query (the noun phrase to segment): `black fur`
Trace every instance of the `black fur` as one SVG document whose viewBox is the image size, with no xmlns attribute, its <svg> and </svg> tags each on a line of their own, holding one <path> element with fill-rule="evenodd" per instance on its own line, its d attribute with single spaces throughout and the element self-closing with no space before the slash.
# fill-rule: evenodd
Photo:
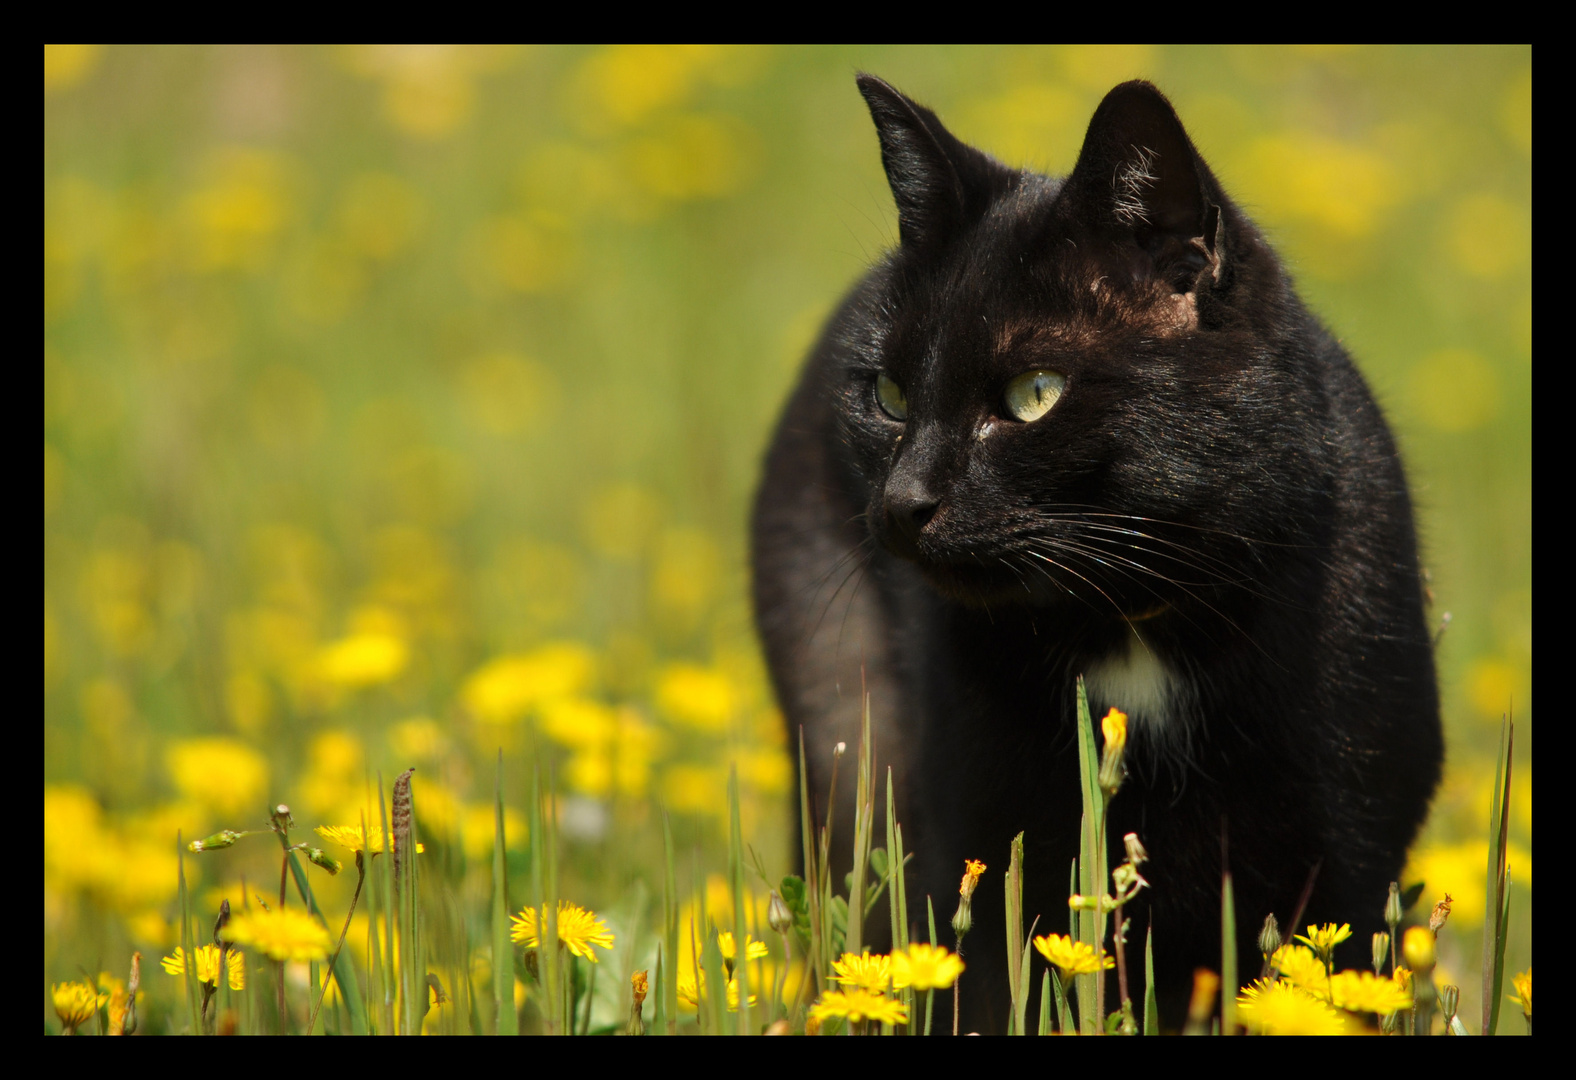
<svg viewBox="0 0 1576 1080">
<path fill-rule="evenodd" d="M 1153 859 L 1143 870 L 1152 887 L 1130 908 L 1134 999 L 1141 1002 L 1143 937 L 1153 917 L 1157 982 L 1166 1021 L 1176 1026 L 1195 967 L 1218 968 L 1223 829 L 1229 839 L 1244 981 L 1257 974 L 1256 934 L 1266 913 L 1289 919 L 1314 865 L 1322 867 L 1304 921 L 1350 921 L 1356 932 L 1339 962 L 1358 966 L 1438 780 L 1443 747 L 1410 505 L 1397 449 L 1352 360 L 1300 302 L 1273 251 L 1215 181 L 1165 98 L 1147 82 L 1121 84 L 1098 106 L 1076 166 L 1064 181 L 1008 168 L 953 138 L 934 115 L 874 77 L 860 76 L 899 211 L 900 244 L 847 296 L 811 356 L 772 445 L 754 514 L 755 609 L 777 691 L 793 733 L 806 735 L 810 791 L 824 804 L 832 745 L 857 742 L 861 677 L 871 696 L 879 764 L 894 766 L 911 865 L 911 919 L 921 922 L 927 892 L 943 926 L 952 914 L 965 858 L 990 864 L 966 947 L 965 1024 L 987 1031 L 1006 1027 L 1002 881 L 1011 837 L 1026 831 L 1026 910 L 1046 930 L 1065 931 L 1067 880 L 1081 818 L 1074 729 L 1075 677 L 1089 673 L 1096 718 L 1113 705 L 1133 712 L 1128 779 L 1110 807 L 1112 844 L 1137 831 Z M 1047 415 L 1027 424 L 1011 418 L 1002 401 L 1008 379 L 1039 368 L 1065 374 L 1065 393 Z M 886 414 L 873 387 L 882 373 L 906 392 L 906 420 Z M 1123 686 L 1172 686 L 1172 697 L 1121 701 Z"/>
</svg>

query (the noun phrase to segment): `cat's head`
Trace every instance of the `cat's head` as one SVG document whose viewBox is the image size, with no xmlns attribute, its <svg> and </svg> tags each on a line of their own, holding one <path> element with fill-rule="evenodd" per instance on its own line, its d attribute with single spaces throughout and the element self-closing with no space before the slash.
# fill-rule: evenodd
<svg viewBox="0 0 1576 1080">
<path fill-rule="evenodd" d="M 966 602 L 1044 606 L 1069 601 L 1131 619 L 1164 607 L 1230 576 L 1213 536 L 1272 535 L 1277 497 L 1264 471 L 1278 455 L 1300 456 L 1305 447 L 1276 445 L 1265 402 L 1296 401 L 1296 374 L 1278 342 L 1299 311 L 1273 255 L 1217 184 L 1166 98 L 1148 82 L 1128 82 L 1111 90 L 1094 114 L 1076 165 L 1064 181 L 1010 168 L 950 135 L 935 114 L 872 76 L 858 80 L 879 132 L 882 160 L 898 207 L 900 245 L 868 280 L 833 333 L 842 360 L 833 385 L 844 442 L 867 486 L 870 534 L 889 552 L 917 564 L 936 588 Z"/>
</svg>

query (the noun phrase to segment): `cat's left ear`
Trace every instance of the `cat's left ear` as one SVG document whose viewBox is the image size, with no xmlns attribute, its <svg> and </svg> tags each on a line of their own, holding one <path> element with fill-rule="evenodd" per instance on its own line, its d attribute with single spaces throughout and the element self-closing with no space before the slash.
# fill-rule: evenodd
<svg viewBox="0 0 1576 1080">
<path fill-rule="evenodd" d="M 1170 282 L 1178 292 L 1188 292 L 1205 270 L 1213 281 L 1220 282 L 1223 265 L 1221 204 L 1224 200 L 1208 168 L 1196 151 L 1171 103 L 1149 82 L 1133 81 L 1118 86 L 1105 97 L 1092 118 L 1080 155 L 1062 194 L 1080 220 L 1098 222 L 1117 237 L 1137 244 L 1151 256 L 1154 273 Z"/>
</svg>

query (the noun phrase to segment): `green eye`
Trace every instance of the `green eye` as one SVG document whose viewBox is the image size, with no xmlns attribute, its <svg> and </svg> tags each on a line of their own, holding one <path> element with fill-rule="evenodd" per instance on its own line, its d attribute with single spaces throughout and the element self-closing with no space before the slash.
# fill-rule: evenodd
<svg viewBox="0 0 1576 1080">
<path fill-rule="evenodd" d="M 1047 413 L 1058 401 L 1065 387 L 1066 378 L 1063 374 L 1048 370 L 1036 370 L 1019 375 L 1008 383 L 1005 392 L 1005 403 L 1008 413 L 1014 418 L 1025 423 L 1035 421 Z"/>
<path fill-rule="evenodd" d="M 905 394 L 899 384 L 884 374 L 878 374 L 875 383 L 877 401 L 883 411 L 892 418 L 899 421 L 907 420 L 908 408 Z"/>
</svg>

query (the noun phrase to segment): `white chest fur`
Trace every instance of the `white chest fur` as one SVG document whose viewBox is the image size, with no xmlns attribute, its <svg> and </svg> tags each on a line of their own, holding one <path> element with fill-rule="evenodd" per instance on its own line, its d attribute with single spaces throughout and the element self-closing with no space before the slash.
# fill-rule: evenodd
<svg viewBox="0 0 1576 1080">
<path fill-rule="evenodd" d="M 1153 733 L 1160 732 L 1179 716 L 1186 702 L 1188 684 L 1150 648 L 1135 637 L 1129 637 L 1124 644 L 1088 666 L 1084 673 L 1091 708 L 1096 720 L 1111 707 L 1119 709 Z"/>
</svg>

